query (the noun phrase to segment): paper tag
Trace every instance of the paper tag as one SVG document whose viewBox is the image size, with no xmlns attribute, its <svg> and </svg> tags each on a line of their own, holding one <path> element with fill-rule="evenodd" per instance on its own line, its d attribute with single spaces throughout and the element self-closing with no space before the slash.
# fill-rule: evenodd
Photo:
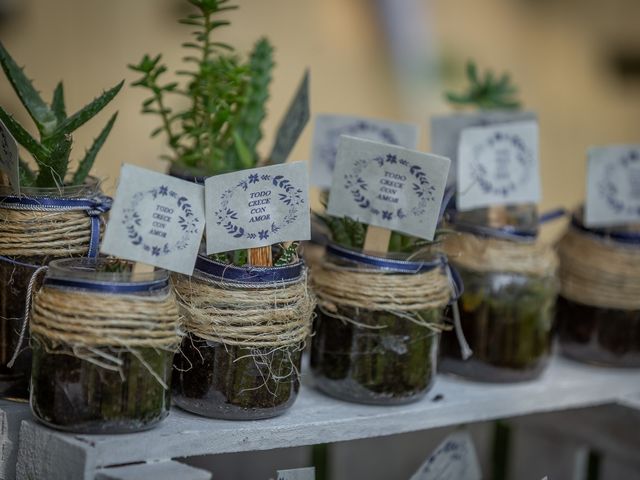
<svg viewBox="0 0 640 480">
<path fill-rule="evenodd" d="M 537 203 L 540 199 L 540 184 L 538 160 L 538 128 L 536 122 L 520 122 L 495 126 L 470 128 L 463 130 L 459 143 L 457 189 L 456 201 L 458 211 L 464 211 L 494 205 Z"/>
<path fill-rule="evenodd" d="M 294 240 L 308 240 L 310 236 L 310 214 L 308 196 L 308 176 L 306 162 L 295 162 L 286 164 L 251 169 L 210 177 L 205 181 L 205 191 L 207 218 L 206 232 L 207 236 L 207 254 L 271 245 L 275 243 Z"/>
<path fill-rule="evenodd" d="M 414 124 L 393 122 L 374 119 L 336 115 L 317 115 L 315 121 L 312 154 L 312 171 L 311 180 L 312 184 L 324 188 L 329 188 L 331 184 L 333 171 L 335 167 L 337 150 L 340 137 L 344 135 L 412 149 L 418 147 L 419 126 Z"/>
<path fill-rule="evenodd" d="M 585 213 L 585 225 L 592 227 L 609 226 L 640 222 L 640 145 L 620 145 L 594 148 L 590 149 L 588 155 L 587 190 Z"/>
<path fill-rule="evenodd" d="M 327 211 L 330 215 L 351 218 L 358 221 L 406 233 L 429 240 L 433 239 L 444 191 L 450 161 L 446 158 L 371 141 L 344 136 L 340 140 Z"/>
<path fill-rule="evenodd" d="M 307 70 L 304 75 L 302 80 L 285 116 L 279 126 L 276 136 L 275 142 L 269 158 L 271 164 L 279 164 L 285 162 L 309 120 L 310 116 L 309 91 L 309 70 Z"/>
<path fill-rule="evenodd" d="M 17 143 L 4 123 L 0 120 L 0 169 L 6 173 L 9 177 L 10 184 L 14 192 L 19 195 L 20 191 L 19 161 L 18 148 Z"/>
<path fill-rule="evenodd" d="M 277 471 L 277 480 L 315 480 L 315 467 L 308 467 L 306 468 L 302 468 L 282 470 Z"/>
<path fill-rule="evenodd" d="M 470 434 L 464 431 L 457 431 L 446 438 L 422 465 L 418 471 L 409 480 L 480 480 L 482 476 L 480 467 Z"/>
<path fill-rule="evenodd" d="M 432 117 L 430 125 L 431 152 L 448 158 L 452 161 L 447 185 L 453 185 L 457 177 L 458 151 L 458 146 L 460 139 L 461 132 L 466 128 L 510 123 L 528 121 L 536 121 L 538 116 L 533 112 L 516 112 L 494 111 L 488 111 L 469 114 L 460 114 L 437 116 Z"/>
<path fill-rule="evenodd" d="M 121 169 L 120 178 L 101 249 L 102 253 L 152 265 L 188 275 L 192 275 L 204 228 L 204 186 L 131 165 L 126 164 Z"/>
</svg>

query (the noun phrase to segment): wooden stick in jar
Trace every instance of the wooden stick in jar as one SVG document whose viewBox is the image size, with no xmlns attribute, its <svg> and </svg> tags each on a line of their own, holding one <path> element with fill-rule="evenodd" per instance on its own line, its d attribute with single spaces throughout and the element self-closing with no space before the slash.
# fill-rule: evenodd
<svg viewBox="0 0 640 480">
<path fill-rule="evenodd" d="M 366 232 L 363 250 L 369 252 L 385 254 L 388 252 L 389 244 L 392 232 L 390 229 L 385 228 L 372 225 L 369 225 Z"/>
<path fill-rule="evenodd" d="M 255 266 L 272 266 L 273 262 L 272 255 L 272 248 L 270 245 L 268 246 L 253 248 L 248 249 L 248 264 Z"/>
</svg>

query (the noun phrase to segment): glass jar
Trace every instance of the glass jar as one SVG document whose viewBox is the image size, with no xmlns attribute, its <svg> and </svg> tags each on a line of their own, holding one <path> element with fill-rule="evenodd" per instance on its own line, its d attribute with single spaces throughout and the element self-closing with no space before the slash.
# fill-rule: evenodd
<svg viewBox="0 0 640 480">
<path fill-rule="evenodd" d="M 449 299 L 450 288 L 446 275 L 441 268 L 444 260 L 414 261 L 375 257 L 330 244 L 327 248 L 327 258 L 312 271 L 312 278 L 318 299 L 311 352 L 311 368 L 317 388 L 333 397 L 352 402 L 384 405 L 403 404 L 418 400 L 426 394 L 435 380 L 439 334 L 443 320 L 443 310 Z M 410 294 L 401 301 L 432 306 L 400 311 L 372 289 L 367 296 L 367 284 L 382 282 L 385 286 L 375 291 L 385 291 L 392 299 L 402 296 L 402 290 Z M 352 296 L 343 286 L 357 285 Z M 429 295 L 437 295 L 438 301 L 428 302 Z M 431 287 L 426 287 L 426 276 L 433 282 Z M 370 307 L 359 306 L 356 302 Z"/>
<path fill-rule="evenodd" d="M 0 241 L 0 397 L 20 399 L 27 399 L 31 359 L 28 338 L 19 345 L 21 328 L 25 311 L 25 297 L 28 285 L 33 274 L 39 267 L 47 264 L 54 258 L 61 256 L 77 256 L 85 254 L 66 254 L 64 242 L 69 241 L 66 231 L 47 235 L 46 241 L 59 244 L 58 253 L 40 254 L 47 246 L 36 242 L 27 249 L 22 239 L 36 232 L 37 228 L 29 227 L 38 219 L 24 220 L 24 229 L 16 241 L 7 241 L 10 232 L 3 229 L 9 226 L 6 215 L 12 215 L 15 211 L 1 208 L 5 199 L 13 196 L 12 190 L 4 185 L 0 190 L 0 236 L 4 241 Z M 44 203 L 48 199 L 66 199 L 92 198 L 100 193 L 98 181 L 92 178 L 89 184 L 80 186 L 66 187 L 62 189 L 26 187 L 21 188 L 21 196 Z M 21 350 L 11 367 L 7 366 L 17 348 Z"/>
<path fill-rule="evenodd" d="M 473 353 L 469 359 L 463 361 L 455 332 L 444 332 L 441 344 L 441 370 L 481 381 L 496 382 L 515 382 L 537 378 L 544 370 L 550 360 L 552 341 L 553 308 L 557 292 L 557 283 L 553 276 L 543 277 L 506 272 L 478 272 L 456 265 L 464 285 L 464 292 L 458 302 L 462 331 Z"/>
<path fill-rule="evenodd" d="M 530 380 L 538 377 L 544 370 L 550 359 L 552 343 L 554 307 L 558 291 L 557 270 L 557 256 L 551 245 L 536 241 L 524 230 L 505 230 L 503 226 L 490 235 L 457 231 L 448 236 L 444 244 L 445 250 L 462 278 L 464 292 L 458 301 L 461 329 L 473 353 L 470 358 L 463 360 L 456 336 L 453 332 L 444 333 L 441 344 L 441 370 L 481 381 L 494 382 L 513 382 Z M 518 231 L 526 240 L 511 240 L 512 236 L 518 237 Z M 503 232 L 508 238 L 496 237 Z"/>
<path fill-rule="evenodd" d="M 175 282 L 187 333 L 174 360 L 173 391 L 174 403 L 185 410 L 208 417 L 235 420 L 250 420 L 270 418 L 282 414 L 290 408 L 296 400 L 300 386 L 299 376 L 302 353 L 310 328 L 313 302 L 306 286 L 306 270 L 302 262 L 280 267 L 241 267 L 225 264 L 200 256 L 197 261 L 193 277 L 177 276 Z M 271 317 L 279 309 L 286 320 L 279 321 L 277 334 L 270 333 L 274 326 Z M 226 316 L 221 310 L 230 311 Z"/>
<path fill-rule="evenodd" d="M 640 367 L 640 226 L 632 225 L 595 229 L 586 228 L 582 222 L 582 212 L 578 211 L 573 216 L 570 228 L 559 243 L 561 294 L 558 300 L 556 318 L 560 350 L 562 354 L 578 361 L 612 367 Z"/>
<path fill-rule="evenodd" d="M 48 426 L 65 431 L 81 433 L 116 433 L 141 431 L 152 427 L 168 415 L 170 406 L 170 383 L 173 355 L 178 343 L 177 329 L 178 315 L 174 297 L 170 290 L 168 272 L 163 270 L 147 273 L 133 273 L 129 271 L 108 271 L 113 259 L 65 259 L 51 262 L 41 290 L 35 295 L 32 321 L 33 364 L 31 380 L 31 409 L 38 420 Z"/>
</svg>

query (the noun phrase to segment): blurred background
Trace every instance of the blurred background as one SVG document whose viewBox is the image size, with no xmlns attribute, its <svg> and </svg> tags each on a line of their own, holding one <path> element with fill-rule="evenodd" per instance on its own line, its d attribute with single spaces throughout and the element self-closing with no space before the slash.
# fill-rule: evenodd
<svg viewBox="0 0 640 480">
<path fill-rule="evenodd" d="M 228 15 L 234 24 L 220 36 L 244 54 L 260 36 L 267 35 L 276 47 L 276 67 L 261 153 L 269 152 L 275 131 L 305 68 L 311 67 L 311 113 L 340 113 L 420 123 L 422 149 L 429 151 L 428 122 L 430 115 L 452 111 L 443 100 L 442 91 L 464 86 L 464 63 L 472 57 L 484 68 L 510 72 L 526 108 L 537 111 L 540 119 L 543 208 L 576 206 L 584 197 L 586 150 L 591 145 L 640 142 L 640 1 L 632 0 L 236 0 L 241 9 Z M 144 53 L 162 53 L 171 69 L 179 69 L 189 28 L 176 22 L 190 10 L 184 0 L 0 0 L 0 40 L 28 73 L 48 101 L 58 80 L 65 82 L 68 111 L 75 111 L 104 89 L 125 78 L 128 85 L 135 76 L 125 65 L 138 62 Z M 307 466 L 314 452 L 331 472 L 327 478 L 406 478 L 439 442 L 445 432 L 420 432 L 406 436 L 356 442 L 333 449 L 327 461 L 327 450 L 306 448 L 191 461 L 225 473 L 215 478 L 263 478 L 276 467 Z M 121 112 L 118 121 L 96 164 L 95 174 L 106 179 L 106 190 L 112 192 L 122 161 L 162 171 L 168 167 L 159 159 L 166 147 L 162 138 L 150 139 L 157 120 L 139 113 L 146 92 L 126 87 L 108 109 L 80 130 L 75 140 L 76 159 L 97 134 L 115 108 Z M 512 462 L 508 470 L 496 457 L 494 425 L 478 424 L 472 431 L 486 478 L 543 478 L 534 471 L 539 462 Z M 26 125 L 31 123 L 3 75 L 0 81 L 0 103 Z M 313 118 L 293 152 L 293 161 L 310 158 Z M 395 453 L 383 462 L 353 462 L 368 457 L 373 450 Z M 546 454 L 562 455 L 551 439 L 537 440 L 547 447 Z M 548 463 L 539 473 L 550 472 Z"/>
<path fill-rule="evenodd" d="M 429 150 L 427 120 L 432 114 L 451 111 L 442 99 L 443 90 L 463 86 L 465 60 L 475 58 L 481 67 L 510 71 L 526 108 L 536 110 L 540 117 L 543 208 L 575 205 L 584 197 L 585 150 L 594 144 L 639 142 L 640 106 L 640 2 L 634 0 L 337 0 L 238 0 L 241 9 L 228 15 L 234 24 L 220 35 L 244 54 L 262 34 L 275 43 L 277 63 L 261 151 L 265 153 L 271 148 L 274 133 L 305 68 L 310 66 L 312 113 L 341 113 L 416 122 L 422 126 L 421 147 Z M 176 22 L 190 10 L 185 0 L 0 0 L 0 38 L 48 100 L 58 80 L 64 79 L 69 111 L 80 108 L 101 90 L 125 78 L 128 84 L 135 76 L 125 65 L 136 62 L 145 54 L 162 53 L 171 69 L 181 68 L 182 42 L 188 40 L 189 28 Z M 96 164 L 95 174 L 107 178 L 107 191 L 113 188 L 122 161 L 160 170 L 167 168 L 159 159 L 165 148 L 163 138 L 149 139 L 157 120 L 138 113 L 146 92 L 126 87 L 109 108 L 77 133 L 76 159 L 102 127 L 113 109 L 121 111 L 118 121 Z M 0 82 L 0 103 L 27 125 L 31 122 L 3 76 Z M 294 160 L 309 159 L 313 120 L 291 155 Z"/>
</svg>

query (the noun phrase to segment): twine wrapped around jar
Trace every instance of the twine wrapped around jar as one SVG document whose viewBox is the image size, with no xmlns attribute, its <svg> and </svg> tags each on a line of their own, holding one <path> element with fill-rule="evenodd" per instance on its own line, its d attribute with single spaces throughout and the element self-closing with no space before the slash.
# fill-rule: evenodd
<svg viewBox="0 0 640 480">
<path fill-rule="evenodd" d="M 249 280 L 245 282 L 229 280 L 229 273 L 246 271 L 250 279 L 252 272 L 271 271 L 277 272 L 278 268 L 243 268 L 225 265 L 200 257 L 192 277 L 178 276 L 173 279 L 179 305 L 184 315 L 184 327 L 187 332 L 203 339 L 218 342 L 224 345 L 252 348 L 298 348 L 308 337 L 311 331 L 311 323 L 315 300 L 308 287 L 306 271 L 301 264 L 285 267 L 289 271 L 297 270 L 298 274 L 287 279 L 259 282 Z M 213 275 L 206 272 L 214 268 Z"/>
<path fill-rule="evenodd" d="M 157 372 L 145 363 L 138 349 L 149 348 L 175 352 L 179 343 L 179 316 L 174 294 L 168 290 L 167 277 L 162 281 L 137 286 L 104 283 L 72 282 L 62 279 L 46 277 L 44 286 L 35 294 L 30 321 L 31 336 L 48 350 L 71 355 L 112 371 L 119 371 L 122 364 L 117 352 L 125 351 L 134 355 L 164 387 L 168 388 Z M 143 294 L 131 294 L 137 287 Z"/>
<path fill-rule="evenodd" d="M 559 243 L 561 295 L 570 300 L 590 306 L 627 310 L 640 310 L 640 246 L 621 242 L 572 226 Z"/>
<path fill-rule="evenodd" d="M 469 233 L 457 232 L 447 237 L 444 245 L 445 251 L 450 259 L 457 265 L 469 270 L 481 272 L 505 272 L 546 277 L 554 276 L 558 267 L 558 261 L 556 253 L 551 245 L 538 242 L 521 242 L 477 235 Z"/>
<path fill-rule="evenodd" d="M 375 311 L 383 311 L 402 317 L 436 331 L 442 330 L 446 326 L 441 323 L 426 322 L 420 317 L 420 312 L 430 309 L 446 307 L 452 297 L 451 280 L 446 272 L 444 259 L 439 259 L 434 262 L 412 262 L 379 258 L 348 250 L 331 244 L 327 250 L 329 254 L 313 268 L 311 277 L 313 286 L 319 301 L 318 305 L 327 315 L 354 323 L 354 320 L 339 314 L 340 306 Z"/>
<path fill-rule="evenodd" d="M 86 256 L 93 257 L 97 255 L 99 239 L 103 225 L 100 216 L 110 209 L 111 199 L 100 195 L 88 197 L 30 196 L 18 196 L 6 195 L 0 197 L 0 255 L 10 257 L 57 257 Z"/>
</svg>

